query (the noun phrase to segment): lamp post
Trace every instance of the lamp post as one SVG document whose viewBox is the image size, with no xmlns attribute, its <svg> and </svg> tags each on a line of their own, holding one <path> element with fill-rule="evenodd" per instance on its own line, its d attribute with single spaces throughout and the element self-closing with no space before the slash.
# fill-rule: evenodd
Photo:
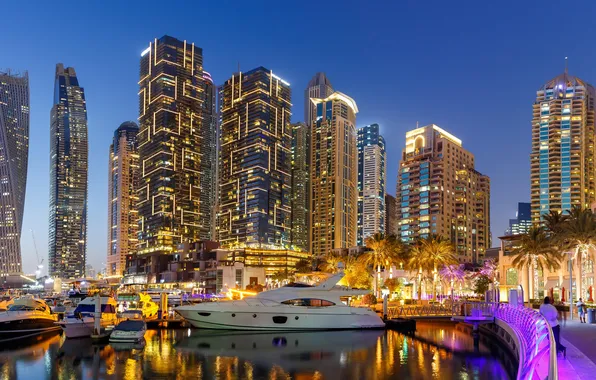
<svg viewBox="0 0 596 380">
<path fill-rule="evenodd" d="M 569 275 L 570 279 L 569 288 L 569 302 L 570 318 L 572 321 L 573 317 L 573 301 L 572 297 L 573 289 L 573 269 L 572 265 L 573 257 L 570 251 L 569 258 Z"/>
</svg>

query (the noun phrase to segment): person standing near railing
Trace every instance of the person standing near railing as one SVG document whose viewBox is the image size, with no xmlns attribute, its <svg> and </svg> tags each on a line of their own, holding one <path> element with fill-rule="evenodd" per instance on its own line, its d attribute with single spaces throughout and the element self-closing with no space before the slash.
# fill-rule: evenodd
<svg viewBox="0 0 596 380">
<path fill-rule="evenodd" d="M 544 297 L 544 303 L 541 305 L 539 310 L 541 315 L 545 318 L 551 327 L 555 340 L 557 352 L 563 352 L 565 358 L 566 356 L 566 347 L 560 343 L 560 326 L 558 320 L 558 312 L 555 306 L 552 305 L 549 297 Z"/>
<path fill-rule="evenodd" d="M 580 319 L 580 323 L 586 323 L 586 306 L 583 301 L 581 297 L 576 304 L 576 306 L 578 310 L 578 314 Z"/>
</svg>

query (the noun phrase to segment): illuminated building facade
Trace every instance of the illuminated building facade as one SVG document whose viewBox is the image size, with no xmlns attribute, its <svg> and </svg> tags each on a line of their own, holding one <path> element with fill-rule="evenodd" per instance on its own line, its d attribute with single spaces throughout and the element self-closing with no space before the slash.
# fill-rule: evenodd
<svg viewBox="0 0 596 380">
<path fill-rule="evenodd" d="M 54 93 L 54 102 L 51 112 L 50 139 L 50 200 L 49 233 L 49 276 L 72 279 L 85 277 L 87 223 L 88 165 L 88 137 L 86 104 L 84 90 L 80 85 L 75 71 L 73 67 L 64 68 L 63 64 L 57 64 L 56 69 Z"/>
<path fill-rule="evenodd" d="M 324 73 L 318 71 L 309 82 L 305 90 L 304 109 L 304 119 L 306 124 L 310 126 L 312 121 L 316 119 L 316 105 L 310 99 L 324 99 L 331 95 L 334 91 L 331 83 Z"/>
<path fill-rule="evenodd" d="M 398 177 L 396 195 L 400 225 L 400 239 L 407 243 L 413 243 L 417 237 L 425 238 L 432 234 L 441 235 L 450 239 L 456 249 L 460 262 L 478 262 L 486 249 L 490 247 L 490 178 L 474 170 L 474 155 L 462 147 L 462 141 L 434 124 L 406 132 L 406 146 L 403 151 Z"/>
<path fill-rule="evenodd" d="M 356 245 L 357 226 L 358 180 L 358 161 L 355 123 L 358 110 L 355 100 L 340 92 L 335 92 L 326 98 L 322 99 L 310 99 L 316 107 L 316 116 L 311 123 L 311 251 L 314 256 L 319 256 L 337 248 L 349 248 Z"/>
<path fill-rule="evenodd" d="M 222 262 L 224 265 L 238 262 L 243 263 L 245 267 L 264 267 L 266 276 L 270 276 L 278 272 L 287 273 L 289 274 L 293 272 L 297 262 L 301 260 L 307 260 L 311 256 L 309 252 L 289 249 L 244 248 L 238 249 L 229 249 L 227 256 Z"/>
<path fill-rule="evenodd" d="M 108 194 L 108 222 L 109 226 L 108 233 L 107 276 L 122 276 L 125 269 L 126 255 L 136 251 L 138 240 L 138 213 L 136 207 L 138 198 L 136 192 L 140 178 L 137 136 L 139 129 L 138 125 L 132 120 L 121 124 L 115 132 L 109 153 Z"/>
<path fill-rule="evenodd" d="M 310 219 L 309 215 L 310 205 L 309 201 L 310 197 L 310 174 L 309 170 L 310 150 L 310 128 L 304 123 L 297 123 L 292 125 L 292 145 L 291 152 L 292 166 L 291 171 L 292 183 L 291 187 L 292 191 L 291 207 L 292 215 L 291 244 L 296 248 L 305 251 L 309 251 L 309 243 Z"/>
<path fill-rule="evenodd" d="M 399 224 L 397 203 L 396 198 L 392 195 L 386 193 L 385 198 L 386 213 L 385 218 L 385 234 L 392 235 L 399 236 Z"/>
<path fill-rule="evenodd" d="M 532 226 L 531 213 L 531 203 L 518 202 L 518 208 L 515 219 L 509 219 L 509 226 L 506 232 L 505 231 L 505 236 L 518 235 L 527 233 Z"/>
<path fill-rule="evenodd" d="M 25 200 L 29 143 L 29 83 L 27 71 L 23 75 L 0 71 L 0 276 L 22 272 L 22 266 L 20 242 Z"/>
<path fill-rule="evenodd" d="M 531 169 L 531 210 L 533 224 L 539 223 L 542 216 L 550 211 L 566 212 L 574 206 L 589 207 L 596 199 L 595 193 L 594 138 L 595 134 L 594 103 L 595 92 L 594 87 L 584 81 L 565 72 L 549 81 L 537 91 L 533 107 Z"/>
<path fill-rule="evenodd" d="M 261 247 L 271 249 L 287 249 L 291 244 L 291 151 L 292 129 L 290 122 L 291 96 L 290 85 L 263 66 L 244 73 L 240 72 L 235 74 L 220 87 L 220 120 L 219 215 L 218 232 L 219 240 L 223 248 L 238 247 Z"/>
<path fill-rule="evenodd" d="M 137 192 L 139 219 L 139 241 L 134 270 L 149 275 L 149 283 L 160 279 L 160 273 L 166 270 L 180 243 L 209 239 L 212 231 L 212 216 L 214 205 L 215 150 L 216 146 L 215 90 L 211 77 L 203 68 L 202 49 L 191 43 L 168 36 L 155 39 L 141 55 L 140 64 L 139 118 L 140 130 L 138 136 L 140 163 L 140 180 Z"/>
<path fill-rule="evenodd" d="M 377 233 L 385 233 L 386 206 L 385 201 L 386 161 L 385 140 L 379 133 L 379 124 L 371 124 L 358 129 L 357 134 L 358 162 L 358 223 L 357 246 L 365 245 L 365 239 Z"/>
</svg>

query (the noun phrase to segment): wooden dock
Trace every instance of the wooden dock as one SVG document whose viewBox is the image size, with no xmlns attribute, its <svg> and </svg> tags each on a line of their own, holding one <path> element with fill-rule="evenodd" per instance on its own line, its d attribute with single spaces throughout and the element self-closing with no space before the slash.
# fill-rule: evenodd
<svg viewBox="0 0 596 380">
<path fill-rule="evenodd" d="M 179 328 L 190 327 L 187 322 L 182 319 L 155 319 L 151 320 L 146 320 L 147 328 Z"/>
<path fill-rule="evenodd" d="M 416 331 L 416 320 L 412 319 L 400 318 L 392 318 L 394 319 L 389 319 L 385 321 L 386 327 L 388 329 L 394 330 L 406 333 L 411 333 Z"/>
</svg>

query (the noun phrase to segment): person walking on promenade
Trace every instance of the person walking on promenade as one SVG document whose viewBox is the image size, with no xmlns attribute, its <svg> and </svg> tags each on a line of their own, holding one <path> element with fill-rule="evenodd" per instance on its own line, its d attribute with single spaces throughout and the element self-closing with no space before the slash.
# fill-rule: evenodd
<svg viewBox="0 0 596 380">
<path fill-rule="evenodd" d="M 560 343 L 560 327 L 559 323 L 557 319 L 558 315 L 557 309 L 552 305 L 549 297 L 544 297 L 544 303 L 541 305 L 539 310 L 541 315 L 545 318 L 551 327 L 555 339 L 557 352 L 562 352 L 565 358 L 566 356 L 566 347 Z"/>
<path fill-rule="evenodd" d="M 581 297 L 576 304 L 578 310 L 578 314 L 580 318 L 580 323 L 586 323 L 586 306 L 583 302 Z"/>
</svg>

